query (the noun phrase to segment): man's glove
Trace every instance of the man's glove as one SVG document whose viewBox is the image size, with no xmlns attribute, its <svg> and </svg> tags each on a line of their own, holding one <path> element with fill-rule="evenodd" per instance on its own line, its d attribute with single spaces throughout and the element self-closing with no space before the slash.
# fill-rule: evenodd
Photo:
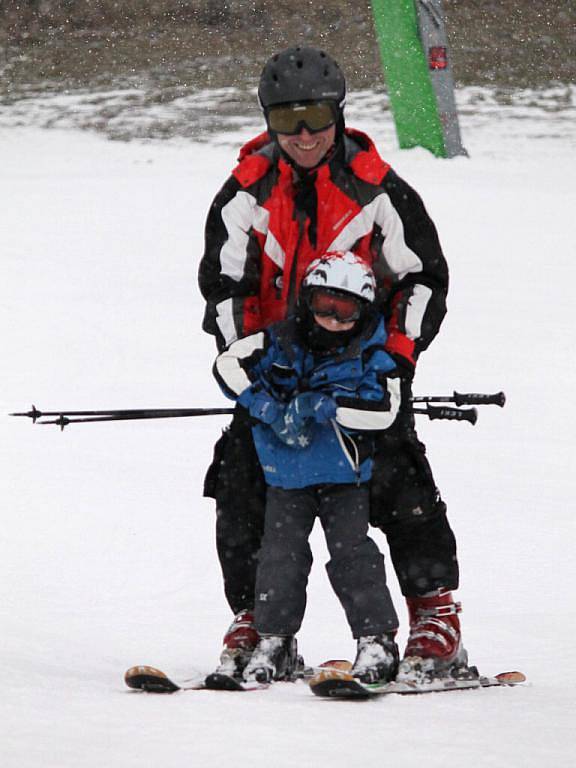
<svg viewBox="0 0 576 768">
<path fill-rule="evenodd" d="M 330 397 L 324 394 L 317 392 L 306 392 L 298 395 L 291 400 L 287 407 L 286 416 L 290 418 L 297 429 L 304 426 L 309 419 L 321 424 L 328 422 L 336 416 L 336 402 Z"/>
</svg>

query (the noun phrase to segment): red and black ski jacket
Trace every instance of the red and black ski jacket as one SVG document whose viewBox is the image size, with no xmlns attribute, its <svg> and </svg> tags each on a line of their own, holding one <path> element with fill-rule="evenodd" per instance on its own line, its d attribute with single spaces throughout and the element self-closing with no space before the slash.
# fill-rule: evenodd
<svg viewBox="0 0 576 768">
<path fill-rule="evenodd" d="M 301 280 L 310 262 L 330 250 L 350 250 L 360 255 L 375 271 L 379 288 L 378 303 L 387 321 L 389 351 L 413 363 L 435 336 L 445 314 L 449 274 L 435 227 L 417 193 L 381 159 L 372 141 L 362 132 L 348 129 L 328 162 L 300 177 L 267 134 L 261 134 L 242 148 L 237 166 L 216 197 L 209 212 L 205 233 L 205 250 L 199 269 L 199 286 L 207 303 L 203 329 L 216 337 L 220 351 L 235 340 L 258 331 L 288 316 L 294 308 Z"/>
</svg>

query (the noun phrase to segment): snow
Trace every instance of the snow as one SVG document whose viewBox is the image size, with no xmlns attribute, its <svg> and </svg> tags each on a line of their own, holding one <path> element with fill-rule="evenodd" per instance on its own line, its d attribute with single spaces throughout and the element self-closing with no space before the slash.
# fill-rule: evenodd
<svg viewBox="0 0 576 768">
<path fill-rule="evenodd" d="M 478 425 L 421 421 L 420 428 L 459 543 L 465 640 L 472 660 L 487 674 L 520 668 L 529 678 L 528 686 L 357 703 L 317 701 L 303 684 L 279 684 L 268 691 L 243 694 L 196 692 L 157 697 L 127 691 L 121 678 L 126 667 L 148 662 L 182 678 L 212 669 L 230 616 L 223 595 L 214 544 L 212 503 L 202 498 L 202 478 L 225 417 L 71 426 L 62 433 L 5 415 L 27 409 L 218 406 L 227 404 L 211 377 L 213 341 L 200 331 L 203 304 L 195 286 L 205 212 L 253 125 L 216 135 L 202 145 L 182 138 L 163 142 L 114 142 L 76 128 L 53 130 L 4 124 L 0 129 L 0 238 L 3 268 L 0 298 L 2 342 L 0 477 L 3 514 L 0 559 L 2 565 L 0 759 L 3 768 L 228 766 L 239 760 L 252 766 L 393 766 L 400 768 L 470 764 L 476 767 L 568 765 L 573 761 L 575 603 L 574 435 L 576 419 L 569 400 L 576 386 L 576 367 L 570 353 L 573 281 L 574 142 L 566 115 L 522 98 L 516 109 L 491 103 L 487 113 L 468 94 L 461 129 L 471 157 L 440 162 L 421 150 L 401 152 L 395 148 L 389 114 L 363 110 L 366 93 L 350 104 L 354 124 L 375 136 L 386 159 L 421 193 L 438 226 L 452 272 L 449 312 L 441 334 L 420 363 L 417 392 L 506 391 L 506 408 L 482 407 Z M 312 534 L 315 559 L 300 647 L 308 662 L 353 655 L 354 646 L 322 565 L 328 559 L 319 529 Z M 406 631 L 405 611 L 390 567 L 389 581 Z"/>
</svg>

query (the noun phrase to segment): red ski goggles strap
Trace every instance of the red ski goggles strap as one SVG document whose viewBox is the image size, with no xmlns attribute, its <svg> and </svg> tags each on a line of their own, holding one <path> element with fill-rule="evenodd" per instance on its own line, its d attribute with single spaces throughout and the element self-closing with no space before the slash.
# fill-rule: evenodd
<svg viewBox="0 0 576 768">
<path fill-rule="evenodd" d="M 346 323 L 357 320 L 360 316 L 361 312 L 361 301 L 352 296 L 333 292 L 326 289 L 316 289 L 311 291 L 308 300 L 308 305 L 313 314 L 323 317 L 335 317 L 340 323 Z"/>
<path fill-rule="evenodd" d="M 267 110 L 267 119 L 269 129 L 277 133 L 288 135 L 298 134 L 304 125 L 312 133 L 327 129 L 336 122 L 336 110 L 332 102 L 326 101 L 320 101 L 303 104 L 292 104 L 273 106 Z"/>
</svg>

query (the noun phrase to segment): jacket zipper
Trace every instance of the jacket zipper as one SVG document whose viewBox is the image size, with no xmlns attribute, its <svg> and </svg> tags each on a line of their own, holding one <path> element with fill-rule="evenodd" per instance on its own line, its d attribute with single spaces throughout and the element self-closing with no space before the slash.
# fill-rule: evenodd
<svg viewBox="0 0 576 768">
<path fill-rule="evenodd" d="M 341 430 L 335 419 L 331 419 L 331 422 L 336 434 L 339 444 L 355 475 L 356 479 L 356 485 L 360 486 L 361 473 L 358 447 L 353 439 Z M 348 437 L 354 451 L 354 457 L 352 457 L 346 446 L 345 437 Z"/>
<path fill-rule="evenodd" d="M 296 213 L 298 225 L 298 236 L 292 260 L 289 282 L 287 309 L 287 316 L 291 315 L 295 308 L 296 303 L 297 285 L 298 259 L 299 251 L 304 237 L 306 216 L 305 212 L 297 210 Z"/>
</svg>

